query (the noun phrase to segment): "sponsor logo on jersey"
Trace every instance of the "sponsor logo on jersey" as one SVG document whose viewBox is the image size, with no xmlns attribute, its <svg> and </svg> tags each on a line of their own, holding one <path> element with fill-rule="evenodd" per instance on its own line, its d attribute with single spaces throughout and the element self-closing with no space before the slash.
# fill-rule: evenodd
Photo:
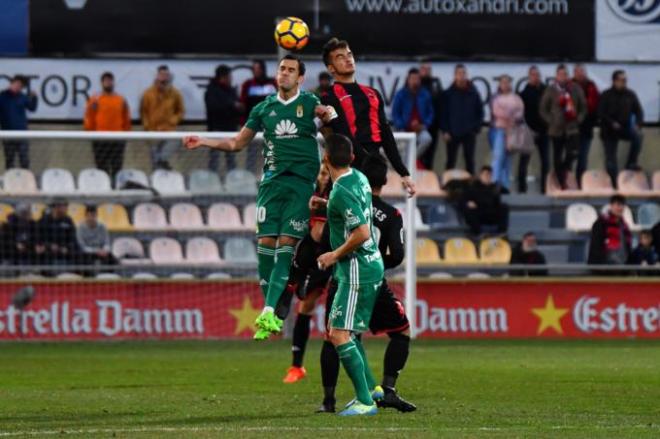
<svg viewBox="0 0 660 439">
<path fill-rule="evenodd" d="M 297 220 L 291 219 L 289 223 L 290 226 L 297 232 L 303 232 L 306 230 L 307 226 L 307 220 L 303 220 L 299 221 Z"/>
<path fill-rule="evenodd" d="M 276 138 L 280 139 L 285 138 L 297 138 L 298 129 L 295 123 L 287 119 L 283 119 L 277 124 L 275 128 L 275 132 Z"/>
<path fill-rule="evenodd" d="M 346 226 L 349 227 L 359 224 L 360 221 L 358 217 L 353 213 L 351 208 L 347 208 L 344 214 Z"/>
<path fill-rule="evenodd" d="M 333 306 L 329 315 L 329 320 L 333 320 L 344 315 L 341 309 L 343 307 L 340 305 L 338 306 Z"/>
<path fill-rule="evenodd" d="M 269 117 L 276 117 L 277 115 L 277 113 L 273 110 L 269 113 Z"/>
</svg>

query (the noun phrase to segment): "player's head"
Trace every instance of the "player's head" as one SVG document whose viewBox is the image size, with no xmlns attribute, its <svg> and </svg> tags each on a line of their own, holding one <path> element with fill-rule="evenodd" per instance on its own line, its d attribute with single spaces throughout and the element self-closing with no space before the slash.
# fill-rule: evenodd
<svg viewBox="0 0 660 439">
<path fill-rule="evenodd" d="M 340 76 L 353 75 L 355 72 L 355 60 L 347 41 L 336 38 L 331 38 L 323 47 L 323 61 L 330 73 L 335 77 Z"/>
<path fill-rule="evenodd" d="M 383 186 L 387 183 L 387 172 L 388 168 L 385 160 L 381 155 L 376 153 L 368 156 L 363 163 L 361 170 L 367 178 L 374 193 L 378 194 Z"/>
<path fill-rule="evenodd" d="M 107 93 L 112 93 L 114 89 L 114 75 L 110 72 L 104 72 L 101 76 L 100 80 L 101 82 L 102 89 Z"/>
<path fill-rule="evenodd" d="M 324 157 L 324 163 L 328 166 L 337 169 L 348 168 L 354 159 L 353 149 L 351 140 L 347 137 L 343 135 L 333 133 L 326 138 L 326 143 Z"/>
<path fill-rule="evenodd" d="M 279 88 L 284 91 L 288 92 L 295 89 L 301 85 L 304 79 L 305 69 L 305 64 L 297 57 L 288 53 L 279 61 L 277 76 L 277 83 Z"/>
</svg>

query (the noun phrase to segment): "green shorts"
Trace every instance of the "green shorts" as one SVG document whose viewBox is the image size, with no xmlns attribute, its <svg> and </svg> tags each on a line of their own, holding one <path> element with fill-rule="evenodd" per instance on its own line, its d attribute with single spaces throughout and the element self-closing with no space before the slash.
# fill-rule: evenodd
<svg viewBox="0 0 660 439">
<path fill-rule="evenodd" d="M 310 199 L 314 192 L 314 184 L 302 178 L 292 175 L 282 175 L 261 183 L 258 190 L 256 205 L 257 233 L 258 237 L 288 236 L 299 239 L 303 238 L 308 232 L 310 213 L 308 205 Z"/>
<path fill-rule="evenodd" d="M 381 287 L 382 281 L 356 284 L 339 281 L 337 289 L 331 309 L 329 317 L 329 325 L 331 328 L 347 330 L 357 332 L 363 332 L 369 329 L 369 325 L 373 309 Z"/>
</svg>

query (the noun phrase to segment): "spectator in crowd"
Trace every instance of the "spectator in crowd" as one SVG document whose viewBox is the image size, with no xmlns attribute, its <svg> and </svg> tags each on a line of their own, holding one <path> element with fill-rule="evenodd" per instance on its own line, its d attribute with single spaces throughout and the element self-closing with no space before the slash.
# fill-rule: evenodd
<svg viewBox="0 0 660 439">
<path fill-rule="evenodd" d="M 154 84 L 145 91 L 142 97 L 140 109 L 141 118 L 145 131 L 175 131 L 184 116 L 185 110 L 182 94 L 171 84 L 172 78 L 169 68 L 165 65 L 160 65 L 157 70 L 157 74 Z M 169 159 L 180 146 L 180 140 L 163 140 L 152 146 L 151 156 L 153 169 L 171 169 Z"/>
<path fill-rule="evenodd" d="M 539 68 L 534 66 L 529 67 L 527 83 L 520 95 L 524 105 L 525 113 L 524 115 L 526 123 L 533 133 L 534 141 L 539 153 L 541 175 L 540 176 L 541 192 L 545 193 L 546 185 L 546 181 L 550 166 L 549 149 L 549 142 L 547 134 L 547 126 L 545 122 L 541 117 L 539 111 L 541 98 L 547 86 L 542 82 Z M 527 193 L 527 176 L 529 163 L 531 158 L 531 154 L 522 154 L 519 161 L 518 172 L 518 193 Z"/>
<path fill-rule="evenodd" d="M 57 197 L 51 204 L 37 224 L 38 235 L 37 252 L 43 247 L 42 260 L 54 265 L 61 265 L 74 262 L 79 254 L 79 250 L 76 237 L 76 228 L 73 221 L 67 212 L 68 204 L 66 200 Z"/>
<path fill-rule="evenodd" d="M 479 174 L 479 178 L 474 180 L 464 192 L 461 207 L 465 220 L 473 235 L 479 235 L 482 233 L 484 226 L 500 233 L 506 232 L 508 224 L 508 206 L 501 201 L 502 188 L 497 184 L 493 182 L 493 172 L 491 166 L 483 166 Z"/>
<path fill-rule="evenodd" d="M 627 263 L 633 265 L 650 266 L 659 265 L 659 258 L 653 243 L 653 235 L 651 230 L 644 230 L 640 232 L 638 245 L 632 252 L 629 257 Z M 647 274 L 652 274 L 651 272 L 647 272 Z"/>
<path fill-rule="evenodd" d="M 110 238 L 106 226 L 98 221 L 97 211 L 97 207 L 93 205 L 86 206 L 85 219 L 77 228 L 76 234 L 78 246 L 81 251 L 81 263 L 91 263 L 114 264 L 117 262 L 110 250 Z"/>
<path fill-rule="evenodd" d="M 522 241 L 513 249 L 510 261 L 510 265 L 546 265 L 546 259 L 543 253 L 538 250 L 537 243 L 537 236 L 532 232 L 528 232 L 523 235 Z M 511 270 L 511 276 L 547 276 L 548 272 L 547 269 L 536 269 L 534 270 Z"/>
<path fill-rule="evenodd" d="M 625 167 L 626 169 L 635 170 L 639 169 L 638 158 L 642 145 L 642 135 L 643 111 L 637 96 L 634 91 L 627 88 L 627 79 L 624 70 L 615 70 L 612 76 L 612 87 L 608 89 L 602 94 L 599 105 L 600 131 L 605 151 L 606 168 L 614 187 L 616 187 L 618 170 L 617 157 L 617 146 L 619 140 L 630 140 L 630 148 Z"/>
<path fill-rule="evenodd" d="M 434 113 L 431 95 L 421 84 L 421 77 L 418 69 L 412 67 L 408 72 L 405 86 L 396 93 L 392 105 L 392 118 L 394 127 L 398 130 L 403 131 L 413 132 L 417 134 L 417 158 L 419 159 L 431 145 L 432 139 L 430 134 L 427 128 L 433 123 Z"/>
<path fill-rule="evenodd" d="M 442 85 L 440 79 L 433 76 L 432 71 L 431 63 L 422 63 L 419 67 L 422 85 L 431 95 L 434 113 L 433 121 L 428 129 L 432 139 L 430 146 L 420 159 L 422 164 L 425 169 L 433 169 L 435 155 L 440 127 L 441 101 L 442 91 Z"/>
<path fill-rule="evenodd" d="M 331 88 L 333 83 L 333 79 L 331 75 L 326 71 L 322 71 L 318 77 L 318 87 L 313 92 L 319 97 L 328 92 Z"/>
<path fill-rule="evenodd" d="M 567 188 L 567 177 L 577 156 L 579 148 L 579 126 L 586 116 L 587 111 L 585 98 L 581 88 L 568 80 L 568 74 L 565 65 L 561 64 L 557 68 L 555 82 L 546 88 L 541 99 L 540 108 L 540 114 L 548 127 L 548 135 L 552 139 L 553 149 L 553 162 L 555 175 L 562 190 Z"/>
<path fill-rule="evenodd" d="M 243 109 L 243 105 L 240 101 L 237 93 L 232 84 L 231 68 L 226 65 L 219 65 L 215 71 L 215 77 L 210 81 L 204 96 L 205 100 L 207 119 L 207 127 L 208 131 L 222 131 L 233 132 L 238 130 L 240 117 Z M 218 170 L 220 151 L 216 149 L 210 149 L 209 169 L 215 172 Z M 233 154 L 225 152 L 226 166 L 228 171 L 235 168 L 235 158 Z"/>
<path fill-rule="evenodd" d="M 447 148 L 447 154 L 446 169 L 453 169 L 456 165 L 458 150 L 462 144 L 466 167 L 467 171 L 474 175 L 475 165 L 474 161 L 476 138 L 484 118 L 483 103 L 479 94 L 474 86 L 468 78 L 466 67 L 459 63 L 454 70 L 454 82 L 447 90 L 443 92 L 441 106 L 440 125 Z"/>
<path fill-rule="evenodd" d="M 573 82 L 581 87 L 586 101 L 586 116 L 579 126 L 580 136 L 576 172 L 576 178 L 579 185 L 581 185 L 581 176 L 587 170 L 589 153 L 593 137 L 593 129 L 597 122 L 598 118 L 599 91 L 594 82 L 587 76 L 586 67 L 582 64 L 577 64 L 574 68 L 574 73 Z"/>
<path fill-rule="evenodd" d="M 129 131 L 131 127 L 131 122 L 129 106 L 125 98 L 114 91 L 115 84 L 112 72 L 104 72 L 101 77 L 102 93 L 94 95 L 88 100 L 84 120 L 84 129 L 91 131 Z M 108 141 L 98 140 L 92 142 L 93 151 L 96 167 L 105 171 L 113 178 L 122 167 L 126 142 L 122 140 L 114 140 Z"/>
<path fill-rule="evenodd" d="M 508 75 L 501 75 L 499 79 L 499 84 L 497 94 L 493 97 L 491 107 L 491 114 L 492 120 L 489 132 L 489 139 L 491 144 L 492 156 L 493 180 L 508 191 L 510 180 L 511 156 L 507 147 L 507 131 L 517 125 L 524 121 L 524 106 L 523 102 L 519 96 L 513 92 L 511 83 L 513 79 Z"/>
<path fill-rule="evenodd" d="M 38 100 L 36 94 L 32 91 L 26 94 L 22 91 L 28 84 L 26 76 L 16 75 L 11 79 L 9 87 L 0 93 L 0 128 L 4 130 L 27 130 L 28 126 L 27 111 L 36 112 Z M 15 168 L 16 157 L 18 154 L 18 163 L 19 167 L 27 169 L 30 167 L 29 144 L 26 140 L 4 140 L 5 169 Z"/>
<path fill-rule="evenodd" d="M 594 264 L 622 265 L 626 263 L 631 252 L 631 232 L 623 217 L 626 201 L 624 197 L 618 194 L 611 197 L 608 209 L 606 213 L 600 216 L 592 226 L 591 237 L 589 249 L 588 264 Z"/>
<path fill-rule="evenodd" d="M 277 85 L 275 79 L 267 76 L 266 65 L 264 61 L 259 59 L 252 62 L 252 69 L 253 77 L 243 82 L 241 89 L 240 98 L 245 108 L 244 118 L 241 123 L 244 123 L 253 108 L 268 96 L 277 92 Z M 258 142 L 252 142 L 249 146 L 247 150 L 246 168 L 256 171 L 257 157 L 259 156 L 257 148 Z"/>
<path fill-rule="evenodd" d="M 19 203 L 16 207 L 14 212 L 8 216 L 7 221 L 3 226 L 3 240 L 5 245 L 4 254 L 4 258 L 14 264 L 21 265 L 35 264 L 39 262 L 36 250 L 37 238 L 37 232 L 36 223 L 31 216 L 31 206 L 26 203 Z"/>
</svg>

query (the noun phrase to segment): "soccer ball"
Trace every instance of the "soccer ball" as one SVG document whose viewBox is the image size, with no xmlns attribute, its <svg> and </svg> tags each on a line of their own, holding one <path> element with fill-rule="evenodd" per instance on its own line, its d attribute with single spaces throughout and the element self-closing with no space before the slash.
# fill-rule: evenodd
<svg viewBox="0 0 660 439">
<path fill-rule="evenodd" d="M 276 27 L 274 33 L 274 37 L 277 44 L 284 49 L 289 50 L 300 50 L 305 47 L 309 40 L 309 29 L 306 23 L 298 17 L 287 17 L 279 22 Z"/>
</svg>

